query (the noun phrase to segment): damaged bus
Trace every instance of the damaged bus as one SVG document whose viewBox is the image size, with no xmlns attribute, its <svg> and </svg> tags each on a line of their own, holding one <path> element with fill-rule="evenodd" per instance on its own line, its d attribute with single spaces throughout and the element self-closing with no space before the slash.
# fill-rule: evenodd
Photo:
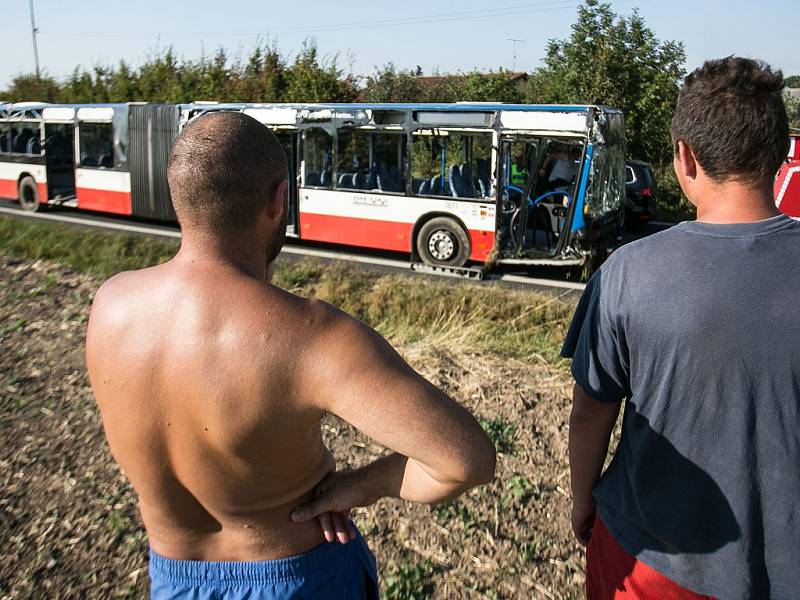
<svg viewBox="0 0 800 600">
<path fill-rule="evenodd" d="M 169 147 L 180 128 L 210 111 L 242 111 L 270 128 L 284 145 L 290 168 L 289 235 L 305 240 L 406 253 L 413 263 L 478 276 L 487 264 L 576 266 L 602 260 L 618 242 L 623 223 L 625 190 L 623 117 L 619 110 L 600 106 L 478 104 L 228 104 L 201 102 L 175 106 L 139 104 L 99 105 L 7 105 L 0 107 L 0 185 L 4 196 L 18 199 L 23 208 L 34 211 L 47 204 L 64 204 L 92 210 L 174 221 L 165 175 Z M 28 123 L 27 143 L 19 140 L 20 123 Z"/>
</svg>

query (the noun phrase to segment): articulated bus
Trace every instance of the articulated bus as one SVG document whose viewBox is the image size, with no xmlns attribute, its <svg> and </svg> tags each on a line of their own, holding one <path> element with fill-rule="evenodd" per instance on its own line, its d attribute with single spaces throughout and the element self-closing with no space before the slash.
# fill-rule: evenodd
<svg viewBox="0 0 800 600">
<path fill-rule="evenodd" d="M 289 235 L 306 240 L 406 253 L 415 264 L 469 272 L 464 266 L 494 264 L 579 266 L 589 260 L 602 259 L 620 238 L 624 214 L 625 180 L 623 117 L 619 110 L 599 106 L 490 104 L 486 103 L 426 104 L 227 104 L 199 102 L 181 105 L 130 104 L 66 105 L 23 103 L 0 105 L 0 196 L 16 199 L 25 210 L 35 211 L 49 204 L 166 221 L 175 221 L 166 180 L 166 165 L 171 144 L 182 127 L 193 120 L 214 111 L 241 111 L 272 129 L 285 148 L 290 170 Z"/>
</svg>

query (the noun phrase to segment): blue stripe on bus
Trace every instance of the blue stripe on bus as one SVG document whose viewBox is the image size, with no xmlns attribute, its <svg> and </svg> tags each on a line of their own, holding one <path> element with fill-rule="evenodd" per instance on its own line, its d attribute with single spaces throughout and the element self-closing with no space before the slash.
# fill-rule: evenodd
<svg viewBox="0 0 800 600">
<path fill-rule="evenodd" d="M 579 190 L 577 194 L 571 231 L 575 232 L 585 227 L 584 212 L 585 197 L 588 184 L 588 180 L 593 156 L 593 144 L 587 144 L 585 157 Z"/>
</svg>

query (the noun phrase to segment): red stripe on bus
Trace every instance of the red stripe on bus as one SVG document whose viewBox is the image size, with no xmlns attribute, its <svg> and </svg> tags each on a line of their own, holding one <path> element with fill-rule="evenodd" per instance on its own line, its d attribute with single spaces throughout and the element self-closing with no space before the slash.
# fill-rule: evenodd
<svg viewBox="0 0 800 600">
<path fill-rule="evenodd" d="M 300 220 L 300 239 L 394 251 L 411 252 L 411 242 L 412 224 L 408 223 L 325 215 L 301 212 L 299 216 Z M 486 231 L 468 230 L 472 247 L 471 260 L 484 261 L 494 247 L 494 232 Z"/>
<path fill-rule="evenodd" d="M 395 251 L 410 252 L 411 247 L 410 240 L 412 224 L 358 218 L 323 215 L 312 213 L 301 212 L 299 216 L 300 224 L 300 239 Z"/>
<path fill-rule="evenodd" d="M 17 199 L 18 195 L 17 186 L 17 180 L 4 179 L 0 179 L 0 197 L 8 198 L 13 199 Z"/>
<path fill-rule="evenodd" d="M 475 261 L 484 262 L 494 247 L 495 235 L 493 231 L 468 230 L 471 242 L 471 259 Z"/>
<path fill-rule="evenodd" d="M 78 187 L 77 192 L 78 208 L 88 210 L 126 215 L 132 214 L 130 193 L 87 188 L 82 188 Z"/>
</svg>

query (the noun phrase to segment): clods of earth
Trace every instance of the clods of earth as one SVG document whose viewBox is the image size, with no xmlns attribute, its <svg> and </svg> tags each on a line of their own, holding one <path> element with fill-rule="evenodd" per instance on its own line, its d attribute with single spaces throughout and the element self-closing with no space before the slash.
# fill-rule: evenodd
<svg viewBox="0 0 800 600">
<path fill-rule="evenodd" d="M 101 281 L 52 264 L 0 257 L 0 576 L 0 599 L 148 597 L 147 539 L 140 520 L 133 491 L 109 453 L 85 372 L 83 346 L 90 301 Z M 583 596 L 584 553 L 571 536 L 569 521 L 567 439 L 570 381 L 565 367 L 511 360 L 457 346 L 422 342 L 398 347 L 409 363 L 475 413 L 500 450 L 495 481 L 445 505 L 427 507 L 386 499 L 354 515 L 378 560 L 384 598 L 578 598 Z M 359 466 L 385 450 L 342 422 L 329 417 L 323 424 L 325 438 L 341 468 Z"/>
</svg>

